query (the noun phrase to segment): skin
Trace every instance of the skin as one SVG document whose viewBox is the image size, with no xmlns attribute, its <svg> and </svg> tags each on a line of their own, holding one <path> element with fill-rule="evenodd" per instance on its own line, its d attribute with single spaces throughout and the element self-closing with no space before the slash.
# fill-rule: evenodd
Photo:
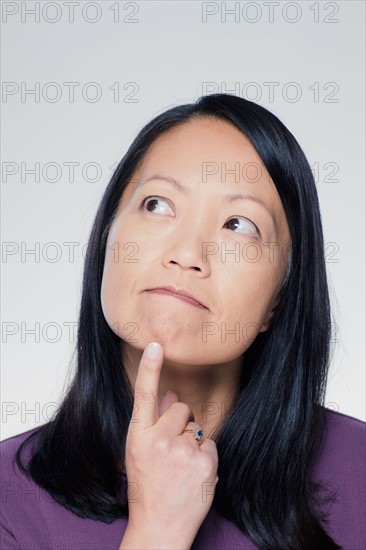
<svg viewBox="0 0 366 550">
<path fill-rule="evenodd" d="M 212 505 L 217 482 L 218 456 L 216 445 L 212 439 L 207 438 L 200 444 L 188 433 L 183 433 L 186 426 L 197 428 L 194 422 L 188 421 L 192 412 L 188 405 L 182 402 L 162 403 L 164 410 L 162 414 L 158 410 L 158 391 L 161 371 L 164 360 L 163 348 L 157 343 L 152 343 L 145 349 L 140 362 L 135 382 L 134 395 L 134 407 L 136 414 L 132 416 L 129 426 L 126 443 L 126 455 L 127 477 L 133 491 L 128 494 L 129 513 L 127 526 L 120 544 L 119 550 L 139 550 L 143 548 L 165 550 L 189 550 L 203 521 Z M 152 357 L 148 352 L 152 346 L 155 352 Z"/>
<path fill-rule="evenodd" d="M 143 352 L 149 342 L 156 341 L 163 347 L 164 355 L 158 390 L 159 403 L 168 389 L 176 393 L 164 399 L 163 410 L 177 399 L 189 405 L 196 421 L 203 429 L 205 437 L 211 437 L 233 405 L 237 393 L 241 368 L 246 368 L 242 357 L 259 332 L 268 330 L 287 265 L 286 251 L 291 243 L 290 234 L 282 204 L 275 186 L 256 151 L 244 134 L 232 124 L 224 120 L 196 119 L 173 128 L 155 140 L 138 171 L 132 177 L 123 194 L 108 236 L 101 293 L 102 307 L 107 323 L 121 339 L 121 354 L 126 371 L 133 388 Z M 203 303 L 207 308 L 198 308 L 170 296 L 146 292 L 146 289 L 170 284 L 187 290 Z M 228 193 L 250 194 L 263 201 L 275 220 L 263 206 L 248 200 L 226 201 L 222 196 Z M 153 179 L 140 188 L 142 182 L 156 174 L 174 178 L 187 188 L 186 194 L 165 181 Z M 240 163 L 240 180 L 232 173 L 226 173 L 226 182 L 221 165 L 232 171 L 236 163 Z M 216 163 L 217 170 L 204 180 L 203 171 L 207 163 Z M 251 162 L 260 170 L 258 179 L 255 172 L 242 170 Z M 154 197 L 145 201 L 144 210 L 138 209 L 147 194 Z M 239 249 L 239 259 L 228 252 Z M 248 217 L 260 228 L 260 236 Z M 239 329 L 237 335 L 231 332 L 235 327 Z M 258 253 L 258 261 L 252 261 Z"/>
</svg>

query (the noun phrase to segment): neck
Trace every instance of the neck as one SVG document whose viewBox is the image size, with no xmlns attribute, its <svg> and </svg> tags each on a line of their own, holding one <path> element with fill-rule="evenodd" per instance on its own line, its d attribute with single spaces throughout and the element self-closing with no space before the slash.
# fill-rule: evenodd
<svg viewBox="0 0 366 550">
<path fill-rule="evenodd" d="M 239 387 L 240 374 L 242 367 L 242 356 L 229 362 L 220 364 L 192 365 L 187 366 L 165 359 L 162 368 L 160 376 L 158 398 L 160 404 L 167 390 L 171 390 L 177 394 L 180 401 L 188 404 L 193 413 L 195 422 L 203 429 L 204 437 L 209 437 L 215 440 L 215 434 L 233 406 Z M 122 349 L 123 364 L 133 389 L 134 388 L 137 372 L 143 351 L 135 349 L 124 341 Z"/>
</svg>

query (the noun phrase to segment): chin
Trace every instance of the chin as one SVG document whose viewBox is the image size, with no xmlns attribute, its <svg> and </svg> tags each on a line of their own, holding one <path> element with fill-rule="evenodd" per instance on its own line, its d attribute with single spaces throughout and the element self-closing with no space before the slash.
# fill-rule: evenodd
<svg viewBox="0 0 366 550">
<path fill-rule="evenodd" d="M 205 364 L 207 360 L 196 353 L 197 347 L 190 344 L 188 337 L 187 342 L 181 338 L 171 339 L 151 333 L 148 336 L 140 337 L 138 343 L 133 343 L 126 340 L 124 341 L 136 350 L 143 352 L 149 342 L 157 342 L 162 346 L 164 354 L 164 365 L 178 371 L 187 372 L 187 366 L 194 365 Z"/>
<path fill-rule="evenodd" d="M 194 322 L 188 317 L 176 311 L 169 310 L 171 309 L 155 311 L 151 308 L 147 314 L 137 316 L 139 329 L 137 336 L 138 339 L 144 342 L 156 341 L 167 346 L 171 342 L 182 343 L 186 346 L 192 346 L 192 342 L 197 342 L 201 337 L 201 326 L 199 322 Z"/>
</svg>

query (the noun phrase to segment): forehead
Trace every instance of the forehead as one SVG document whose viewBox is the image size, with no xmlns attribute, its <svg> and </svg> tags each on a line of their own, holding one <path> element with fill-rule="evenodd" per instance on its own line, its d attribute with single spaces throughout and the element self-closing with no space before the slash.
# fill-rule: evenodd
<svg viewBox="0 0 366 550">
<path fill-rule="evenodd" d="M 205 163 L 216 164 L 220 172 L 219 177 L 226 171 L 226 181 L 236 183 L 238 179 L 233 171 L 238 168 L 237 164 L 239 162 L 240 180 L 244 183 L 254 179 L 253 173 L 255 166 L 269 180 L 269 175 L 255 149 L 247 137 L 243 134 L 241 130 L 228 121 L 220 119 L 199 118 L 191 120 L 172 128 L 157 138 L 150 148 L 143 162 L 143 168 L 147 170 L 153 169 L 156 165 L 164 163 L 167 168 L 171 167 L 180 172 L 189 181 L 191 172 L 195 181 L 198 173 L 202 171 Z M 251 167 L 253 176 L 245 178 L 245 169 L 249 171 Z M 212 175 L 218 175 L 217 171 Z M 180 174 L 176 174 L 177 179 Z"/>
<path fill-rule="evenodd" d="M 158 174 L 173 178 L 194 189 L 200 188 L 200 192 L 207 190 L 207 193 L 221 192 L 224 187 L 226 191 L 250 193 L 269 203 L 276 214 L 278 225 L 287 225 L 281 201 L 276 188 L 257 151 L 243 132 L 229 121 L 220 119 L 200 118 L 190 120 L 172 128 L 162 134 L 153 142 L 140 165 L 133 175 L 124 191 L 120 204 L 121 209 L 128 203 L 130 198 L 141 183 L 152 176 Z"/>
</svg>

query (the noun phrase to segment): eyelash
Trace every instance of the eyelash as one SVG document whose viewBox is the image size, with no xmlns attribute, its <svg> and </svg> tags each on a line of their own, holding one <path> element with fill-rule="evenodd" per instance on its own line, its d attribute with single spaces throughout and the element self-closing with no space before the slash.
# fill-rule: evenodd
<svg viewBox="0 0 366 550">
<path fill-rule="evenodd" d="M 139 209 L 142 211 L 144 209 L 145 201 L 147 201 L 147 199 L 154 198 L 165 200 L 168 200 L 163 197 L 155 195 L 147 195 L 142 199 Z M 253 220 L 246 216 L 245 215 L 245 219 L 249 220 L 254 226 L 256 229 L 259 235 L 260 237 L 261 235 L 261 233 L 258 227 L 254 222 Z M 236 219 L 234 218 L 236 217 L 232 218 L 230 219 Z M 243 217 L 241 216 L 236 216 L 239 217 Z M 232 220 L 227 220 L 230 221 Z"/>
</svg>

